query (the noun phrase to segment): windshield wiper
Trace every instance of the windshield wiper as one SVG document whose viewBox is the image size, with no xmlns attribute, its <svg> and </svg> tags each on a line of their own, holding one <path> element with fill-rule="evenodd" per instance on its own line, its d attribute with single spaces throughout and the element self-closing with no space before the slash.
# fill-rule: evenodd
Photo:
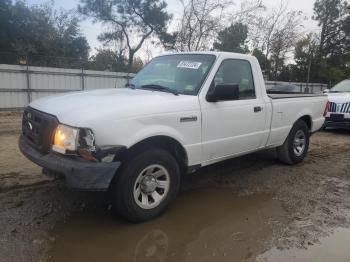
<svg viewBox="0 0 350 262">
<path fill-rule="evenodd" d="M 179 93 L 175 90 L 173 90 L 167 87 L 156 84 L 148 84 L 146 85 L 141 85 L 142 90 L 143 89 L 147 89 L 159 91 L 167 92 L 171 93 L 175 95 L 179 95 Z"/>
</svg>

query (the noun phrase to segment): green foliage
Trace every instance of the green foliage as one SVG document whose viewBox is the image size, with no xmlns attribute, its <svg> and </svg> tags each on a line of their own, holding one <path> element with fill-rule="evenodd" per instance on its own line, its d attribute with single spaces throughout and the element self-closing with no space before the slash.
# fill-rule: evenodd
<svg viewBox="0 0 350 262">
<path fill-rule="evenodd" d="M 340 69 L 336 67 L 330 67 L 325 74 L 325 75 L 329 80 L 332 86 L 332 83 L 337 83 L 345 79 L 346 77 L 344 70 Z"/>
<path fill-rule="evenodd" d="M 318 71 L 319 69 L 319 78 L 321 82 L 330 83 L 328 84 L 333 85 L 343 80 L 348 77 L 343 69 L 342 69 L 338 67 L 332 66 L 323 61 L 320 65 Z"/>
<path fill-rule="evenodd" d="M 294 73 L 297 77 L 300 82 L 318 82 L 317 75 L 317 69 L 319 69 L 319 64 L 318 66 L 317 60 L 319 41 L 317 35 L 312 34 L 310 33 L 303 38 L 299 40 L 296 44 L 294 52 L 294 58 L 297 65 L 293 67 Z"/>
<path fill-rule="evenodd" d="M 98 39 L 106 45 L 88 60 L 89 47 L 85 37 L 81 35 L 78 18 L 69 11 L 57 11 L 52 8 L 52 2 L 43 5 L 28 7 L 25 0 L 0 0 L 0 63 L 10 63 L 27 62 L 28 56 L 30 65 L 78 67 L 82 66 L 82 61 L 88 69 L 136 72 L 143 64 L 140 58 L 135 58 L 135 54 L 142 48 L 147 40 L 154 45 L 162 45 L 165 49 L 194 50 L 207 49 L 213 42 L 213 48 L 222 51 L 245 53 L 249 52 L 248 46 L 253 49 L 252 53 L 259 61 L 264 74 L 269 79 L 288 81 L 335 83 L 350 76 L 350 5 L 344 0 L 315 0 L 313 19 L 317 21 L 321 29 L 319 33 L 301 36 L 299 28 L 303 17 L 300 11 L 288 11 L 286 3 L 282 1 L 280 6 L 265 17 L 256 18 L 245 13 L 241 13 L 242 19 L 232 19 L 228 21 L 241 21 L 229 25 L 221 31 L 217 32 L 227 20 L 217 19 L 230 3 L 225 1 L 183 1 L 184 11 L 179 30 L 173 33 L 168 33 L 168 25 L 173 16 L 166 11 L 167 5 L 166 0 L 80 0 L 79 11 L 87 17 L 108 26 L 109 31 L 100 34 Z M 289 60 L 292 50 L 294 50 L 294 61 L 290 64 L 286 64 Z M 5 55 L 6 52 L 19 54 L 17 56 Z"/>
<path fill-rule="evenodd" d="M 11 42 L 7 40 L 11 39 L 15 39 L 15 35 L 13 30 L 9 30 L 10 28 L 10 22 L 12 17 L 11 14 L 11 9 L 12 5 L 11 4 L 11 0 L 4 0 L 0 1 L 0 50 L 3 51 L 12 51 Z"/>
<path fill-rule="evenodd" d="M 145 40 L 153 37 L 166 39 L 165 35 L 167 30 L 167 25 L 171 18 L 171 15 L 166 12 L 167 3 L 160 0 L 81 0 L 81 4 L 78 8 L 81 13 L 98 21 L 110 26 L 113 30 L 113 31 L 101 34 L 99 39 L 107 43 L 116 42 L 120 45 L 121 50 L 125 48 L 128 50 L 128 69 L 131 70 L 134 60 L 134 55 L 142 46 Z"/>
<path fill-rule="evenodd" d="M 321 58 L 330 58 L 342 55 L 347 48 L 346 44 L 348 36 L 346 31 L 343 29 L 348 30 L 347 25 L 349 18 L 349 7 L 346 1 L 342 0 L 316 0 L 314 6 L 314 18 L 318 23 L 321 28 L 320 40 L 319 49 L 319 54 Z"/>
<path fill-rule="evenodd" d="M 3 52 L 14 52 L 20 55 L 25 55 L 31 58 L 30 63 L 44 66 L 57 65 L 64 63 L 62 57 L 68 57 L 71 59 L 65 62 L 68 66 L 74 60 L 87 60 L 89 48 L 86 38 L 80 34 L 77 18 L 68 12 L 57 12 L 52 9 L 52 3 L 39 6 L 28 7 L 24 1 L 18 1 L 14 3 L 7 1 L 0 1 L 0 50 Z M 0 57 L 1 63 L 15 63 L 16 57 L 3 55 Z M 61 57 L 60 59 L 55 59 L 55 57 Z"/>
<path fill-rule="evenodd" d="M 287 82 L 291 81 L 296 82 L 306 82 L 301 78 L 302 76 L 298 70 L 296 65 L 290 64 L 283 67 L 279 75 L 278 75 L 276 80 L 279 81 L 283 81 Z"/>
<path fill-rule="evenodd" d="M 317 65 L 315 76 L 316 80 L 332 83 L 338 82 L 349 76 L 349 72 L 348 65 L 350 61 L 349 57 L 350 47 L 350 7 L 346 1 L 342 0 L 316 0 L 314 7 L 314 12 L 315 14 L 313 18 L 318 21 L 318 23 L 321 28 L 320 38 L 316 63 Z"/>
<path fill-rule="evenodd" d="M 91 57 L 90 56 L 89 62 L 87 66 L 88 69 L 94 70 L 105 71 L 103 70 L 113 71 L 117 72 L 126 70 L 126 59 L 122 54 L 114 52 L 113 50 L 107 49 L 98 49 L 96 54 Z"/>
<path fill-rule="evenodd" d="M 342 0 L 316 0 L 314 4 L 314 14 L 313 18 L 317 21 L 320 27 L 320 33 L 315 34 L 311 33 L 294 42 L 297 36 L 289 33 L 288 30 L 277 30 L 272 35 L 270 49 L 270 55 L 266 57 L 257 49 L 252 52 L 257 57 L 267 78 L 282 81 L 309 82 L 321 82 L 330 84 L 334 84 L 346 78 L 350 77 L 350 8 L 346 1 Z M 294 63 L 285 66 L 286 55 L 290 47 L 294 47 Z M 287 25 L 286 29 L 290 28 Z"/>
<path fill-rule="evenodd" d="M 249 51 L 248 47 L 245 45 L 248 34 L 248 29 L 247 25 L 243 25 L 242 23 L 234 23 L 236 24 L 232 24 L 228 27 L 219 32 L 218 35 L 217 40 L 213 43 L 213 48 L 220 51 L 232 52 L 241 53 L 248 53 Z"/>
<path fill-rule="evenodd" d="M 96 54 L 90 57 L 89 61 L 86 65 L 85 68 L 92 70 L 105 71 L 122 72 L 126 72 L 128 68 L 128 59 L 124 56 L 122 52 L 117 52 L 113 50 L 109 49 L 98 49 Z M 143 64 L 142 60 L 138 58 L 134 58 L 133 66 L 129 72 L 137 72 L 142 68 Z"/>
<path fill-rule="evenodd" d="M 261 68 L 265 76 L 267 74 L 270 67 L 270 63 L 265 54 L 260 50 L 256 48 L 255 48 L 252 53 L 252 55 L 256 57 L 259 62 Z"/>
</svg>

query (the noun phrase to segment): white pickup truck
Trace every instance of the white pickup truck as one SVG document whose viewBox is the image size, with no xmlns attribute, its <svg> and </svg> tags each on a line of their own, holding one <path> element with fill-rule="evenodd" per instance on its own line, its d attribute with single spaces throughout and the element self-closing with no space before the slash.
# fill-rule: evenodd
<svg viewBox="0 0 350 262">
<path fill-rule="evenodd" d="M 295 164 L 301 162 L 307 154 L 310 134 L 320 129 L 323 126 L 327 97 L 323 95 L 293 94 L 283 93 L 267 94 L 262 73 L 256 58 L 251 56 L 232 53 L 210 52 L 193 52 L 162 55 L 155 58 L 136 75 L 125 88 L 110 89 L 71 93 L 40 99 L 33 102 L 25 109 L 19 146 L 24 155 L 50 173 L 63 174 L 69 187 L 87 190 L 109 190 L 118 213 L 130 221 L 137 222 L 148 220 L 163 212 L 174 199 L 179 190 L 181 175 L 194 171 L 202 167 L 230 158 L 269 148 L 276 148 L 281 161 L 288 164 Z"/>
</svg>

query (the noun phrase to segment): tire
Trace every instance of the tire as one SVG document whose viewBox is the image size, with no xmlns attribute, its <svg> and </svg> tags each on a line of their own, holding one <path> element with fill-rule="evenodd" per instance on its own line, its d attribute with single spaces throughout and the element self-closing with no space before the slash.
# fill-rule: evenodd
<svg viewBox="0 0 350 262">
<path fill-rule="evenodd" d="M 307 154 L 309 146 L 310 134 L 309 129 L 306 123 L 302 120 L 298 120 L 294 125 L 291 130 L 288 136 L 283 145 L 277 148 L 277 152 L 279 160 L 283 163 L 287 164 L 292 165 L 302 162 Z M 302 141 L 301 137 L 304 137 L 304 142 L 302 147 L 301 145 Z M 299 140 L 297 141 L 297 137 Z M 296 145 L 299 144 L 299 146 Z"/>
<path fill-rule="evenodd" d="M 135 223 L 143 222 L 151 219 L 163 213 L 176 197 L 178 193 L 180 184 L 180 169 L 178 164 L 174 157 L 168 152 L 162 149 L 145 149 L 133 153 L 128 159 L 126 163 L 122 165 L 120 172 L 118 171 L 110 189 L 113 205 L 120 216 L 129 221 Z"/>
</svg>

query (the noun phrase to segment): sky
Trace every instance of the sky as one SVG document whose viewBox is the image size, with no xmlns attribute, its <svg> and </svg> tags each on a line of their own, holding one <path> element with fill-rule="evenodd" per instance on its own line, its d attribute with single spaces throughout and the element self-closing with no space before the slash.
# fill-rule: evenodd
<svg viewBox="0 0 350 262">
<path fill-rule="evenodd" d="M 316 22 L 311 19 L 313 12 L 313 8 L 314 0 L 289 0 L 288 6 L 290 10 L 298 10 L 303 11 L 303 13 L 308 19 L 304 21 L 303 25 L 306 32 L 315 32 L 319 30 Z M 101 48 L 102 44 L 98 41 L 97 36 L 106 29 L 102 25 L 88 20 L 81 21 L 81 29 L 83 34 L 87 39 L 91 48 L 90 53 L 92 54 L 96 52 L 96 48 Z M 165 0 L 168 5 L 168 11 L 174 15 L 173 23 L 175 23 L 176 18 L 180 16 L 181 10 L 181 6 L 179 0 Z M 76 9 L 77 5 L 79 4 L 79 0 L 55 0 L 55 6 L 57 9 L 61 8 L 66 9 Z M 263 0 L 263 4 L 269 9 L 278 7 L 280 0 Z M 27 0 L 28 5 L 33 5 L 42 4 L 47 2 L 47 0 Z M 243 0 L 234 0 L 235 4 L 238 8 Z M 157 55 L 157 53 L 162 51 L 155 49 L 152 50 L 152 55 Z"/>
</svg>

